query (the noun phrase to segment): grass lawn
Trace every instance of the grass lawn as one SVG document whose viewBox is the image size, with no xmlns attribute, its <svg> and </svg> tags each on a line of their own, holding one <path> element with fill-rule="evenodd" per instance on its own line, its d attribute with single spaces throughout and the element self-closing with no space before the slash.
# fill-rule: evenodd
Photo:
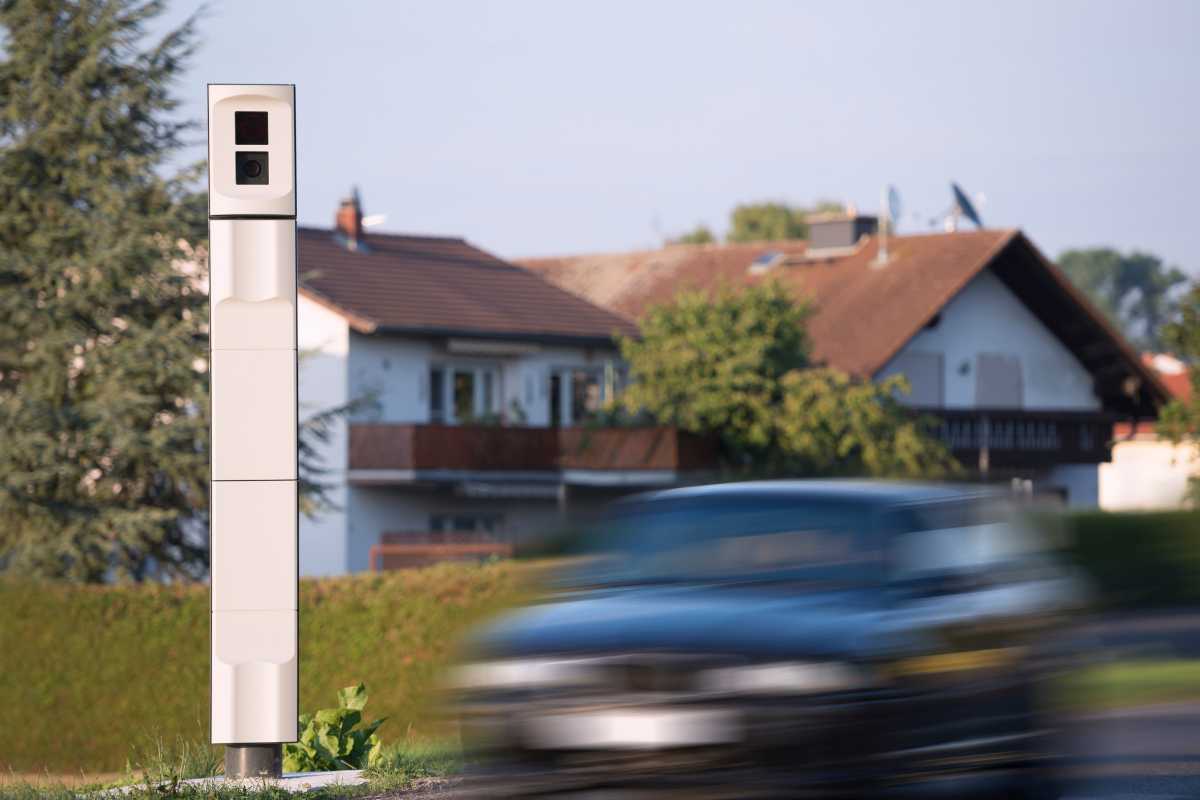
<svg viewBox="0 0 1200 800">
<path fill-rule="evenodd" d="M 1151 704 L 1200 700 L 1200 660 L 1172 659 L 1168 660 L 1129 660 L 1087 666 L 1063 676 L 1055 683 L 1051 700 L 1056 706 L 1070 712 L 1103 711 Z"/>
<path fill-rule="evenodd" d="M 121 797 L 145 800 L 169 798 L 253 798 L 258 799 L 298 797 L 281 789 L 211 788 L 177 783 L 185 779 L 214 776 L 220 773 L 221 749 L 210 745 L 178 742 L 174 746 L 158 745 L 142 762 L 121 774 L 101 775 L 0 775 L 0 800 L 76 800 L 82 795 L 105 795 L 116 787 L 129 787 Z M 386 746 L 381 763 L 368 772 L 369 783 L 356 786 L 332 787 L 304 793 L 305 798 L 348 798 L 402 791 L 424 781 L 454 774 L 461 769 L 461 757 L 457 745 L 425 743 Z"/>
</svg>

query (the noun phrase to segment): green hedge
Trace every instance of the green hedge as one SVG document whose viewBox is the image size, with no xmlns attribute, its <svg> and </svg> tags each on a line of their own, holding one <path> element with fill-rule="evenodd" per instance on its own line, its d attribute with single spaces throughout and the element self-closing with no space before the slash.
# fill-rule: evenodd
<svg viewBox="0 0 1200 800">
<path fill-rule="evenodd" d="M 209 675 L 209 598 L 207 586 L 77 586 L 5 580 L 0 581 L 0 728 L 6 732 L 0 767 L 18 772 L 95 772 L 122 770 L 131 749 L 157 737 L 203 741 L 208 737 Z M 301 582 L 301 709 L 330 706 L 338 688 L 364 680 L 370 691 L 369 715 L 390 717 L 379 733 L 385 742 L 436 737 L 440 734 L 434 703 L 437 673 L 452 655 L 459 632 L 486 615 L 520 600 L 531 567 L 510 563 L 480 565 L 440 565 L 424 569 Z"/>
<path fill-rule="evenodd" d="M 1158 607 L 1200 605 L 1200 512 L 1192 511 L 1116 513 L 1090 511 L 1040 518 L 1040 524 L 1062 536 L 1065 554 L 1091 578 L 1098 607 L 1111 610 Z"/>
</svg>

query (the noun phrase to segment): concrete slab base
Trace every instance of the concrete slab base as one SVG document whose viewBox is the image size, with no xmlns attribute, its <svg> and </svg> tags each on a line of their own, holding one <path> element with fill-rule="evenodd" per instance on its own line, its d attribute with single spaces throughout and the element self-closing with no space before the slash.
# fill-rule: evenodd
<svg viewBox="0 0 1200 800">
<path fill-rule="evenodd" d="M 218 776 L 181 781 L 180 784 L 192 786 L 203 789 L 237 788 L 258 789 L 269 787 L 282 789 L 289 792 L 301 793 L 317 789 L 340 785 L 345 786 L 361 785 L 368 782 L 361 769 L 336 771 L 292 773 L 284 773 L 281 778 L 254 778 L 228 779 L 224 776 Z M 123 793 L 137 787 L 122 787 L 119 791 Z"/>
</svg>

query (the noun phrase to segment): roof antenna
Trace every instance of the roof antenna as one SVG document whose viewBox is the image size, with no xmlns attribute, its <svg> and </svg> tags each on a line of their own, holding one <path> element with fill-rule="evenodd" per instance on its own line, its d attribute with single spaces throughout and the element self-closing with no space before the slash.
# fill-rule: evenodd
<svg viewBox="0 0 1200 800">
<path fill-rule="evenodd" d="M 652 215 L 650 222 L 650 227 L 657 241 L 657 246 L 663 246 L 668 240 L 664 232 L 659 212 L 655 211 Z"/>
<path fill-rule="evenodd" d="M 889 184 L 881 190 L 881 221 L 879 227 L 880 244 L 874 266 L 882 266 L 886 264 L 889 258 L 888 245 L 888 238 L 896 221 L 900 219 L 902 210 L 900 195 L 896 188 Z"/>
</svg>

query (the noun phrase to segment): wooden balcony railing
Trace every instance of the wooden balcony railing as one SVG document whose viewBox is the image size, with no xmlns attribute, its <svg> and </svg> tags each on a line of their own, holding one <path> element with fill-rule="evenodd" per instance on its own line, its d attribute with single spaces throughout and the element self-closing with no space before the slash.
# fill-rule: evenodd
<svg viewBox="0 0 1200 800">
<path fill-rule="evenodd" d="M 458 426 L 376 423 L 350 424 L 349 461 L 350 470 L 376 470 L 494 472 L 504 471 L 547 472 L 566 470 L 649 471 L 686 471 L 712 469 L 716 464 L 716 449 L 710 440 L 668 427 L 622 428 L 546 428 L 462 425 Z"/>
<path fill-rule="evenodd" d="M 1023 411 L 971 409 L 921 409 L 941 421 L 936 432 L 958 459 L 969 468 L 977 466 L 984 451 L 989 468 L 1032 468 L 1067 463 L 1097 463 L 1110 460 L 1114 418 L 1108 414 L 1097 412 Z"/>
<path fill-rule="evenodd" d="M 369 548 L 370 570 L 377 571 L 422 566 L 443 561 L 465 561 L 512 557 L 514 549 L 512 543 L 498 539 L 492 533 L 484 531 L 405 531 L 401 532 L 384 532 L 380 537 L 380 541 Z"/>
</svg>

